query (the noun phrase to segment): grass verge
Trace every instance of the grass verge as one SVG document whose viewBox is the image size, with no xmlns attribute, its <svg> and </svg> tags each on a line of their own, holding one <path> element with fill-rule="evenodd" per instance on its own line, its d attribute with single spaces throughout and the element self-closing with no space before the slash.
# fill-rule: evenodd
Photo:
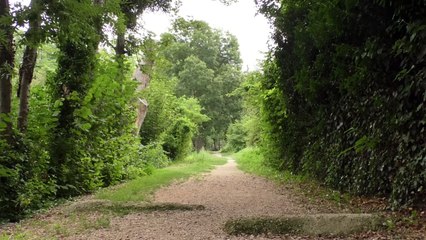
<svg viewBox="0 0 426 240">
<path fill-rule="evenodd" d="M 301 182 L 305 181 L 305 177 L 299 175 L 295 175 L 287 171 L 280 171 L 266 165 L 264 157 L 260 149 L 256 148 L 246 148 L 236 153 L 232 156 L 236 159 L 239 168 L 243 171 L 267 178 L 279 182 Z"/>
<path fill-rule="evenodd" d="M 288 187 L 297 188 L 297 192 L 301 192 L 306 200 L 317 205 L 319 200 L 320 205 L 324 205 L 323 200 L 334 202 L 337 208 L 348 208 L 352 197 L 348 194 L 339 192 L 326 187 L 315 181 L 305 176 L 292 174 L 290 171 L 281 171 L 269 166 L 265 163 L 265 159 L 260 149 L 256 148 L 246 148 L 233 155 L 237 162 L 240 169 L 246 172 L 267 178 L 279 183 L 286 183 Z M 359 212 L 359 209 L 351 209 L 351 211 Z M 330 205 L 329 208 L 335 207 Z"/>
</svg>

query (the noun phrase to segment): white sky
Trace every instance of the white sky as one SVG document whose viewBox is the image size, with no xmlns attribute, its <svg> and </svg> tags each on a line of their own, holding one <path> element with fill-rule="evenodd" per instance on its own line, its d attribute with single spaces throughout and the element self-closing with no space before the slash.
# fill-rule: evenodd
<svg viewBox="0 0 426 240">
<path fill-rule="evenodd" d="M 226 6 L 218 1 L 212 0 L 181 0 L 182 4 L 179 10 L 179 16 L 186 17 L 191 17 L 197 20 L 202 20 L 208 23 L 211 27 L 229 32 L 237 37 L 240 47 L 241 57 L 243 61 L 243 70 L 249 69 L 253 70 L 257 69 L 257 63 L 264 58 L 264 52 L 268 51 L 267 43 L 270 36 L 270 27 L 266 19 L 260 14 L 256 15 L 256 8 L 254 0 L 240 0 L 236 3 Z M 147 13 L 143 16 L 144 28 L 159 35 L 168 30 L 170 23 L 172 17 L 168 14 L 156 12 L 157 13 Z"/>
<path fill-rule="evenodd" d="M 182 4 L 179 11 L 178 15 L 184 17 L 191 17 L 197 20 L 202 20 L 208 23 L 211 27 L 229 32 L 237 37 L 240 47 L 241 57 L 243 61 L 243 70 L 253 70 L 258 69 L 257 65 L 258 61 L 264 59 L 264 54 L 268 49 L 267 44 L 270 34 L 270 27 L 266 19 L 261 15 L 256 15 L 256 8 L 254 0 L 238 0 L 238 2 L 227 6 L 216 0 L 181 0 Z M 143 17 L 143 24 L 145 29 L 153 32 L 158 35 L 164 32 L 167 32 L 171 22 L 172 16 L 168 14 L 157 12 L 154 13 L 146 12 Z M 30 0 L 10 0 L 11 4 L 19 2 L 27 6 Z"/>
</svg>

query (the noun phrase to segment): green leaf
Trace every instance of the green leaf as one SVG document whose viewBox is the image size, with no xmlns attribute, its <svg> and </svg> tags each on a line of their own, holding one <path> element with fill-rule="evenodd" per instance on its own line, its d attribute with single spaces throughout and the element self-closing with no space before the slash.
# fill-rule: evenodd
<svg viewBox="0 0 426 240">
<path fill-rule="evenodd" d="M 83 130 L 83 131 L 87 131 L 91 128 L 91 124 L 89 123 L 85 123 L 80 125 L 79 124 L 79 128 Z"/>
<path fill-rule="evenodd" d="M 8 126 L 7 125 L 5 122 L 0 120 L 0 129 L 4 129 Z"/>
<path fill-rule="evenodd" d="M 60 112 L 58 109 L 56 112 L 55 110 L 52 114 L 53 117 L 55 117 L 59 116 Z"/>
<path fill-rule="evenodd" d="M 417 36 L 417 32 L 414 32 L 410 37 L 410 42 L 414 42 L 413 41 L 416 37 Z"/>
<path fill-rule="evenodd" d="M 63 105 L 63 103 L 62 99 L 59 99 L 54 102 L 54 107 L 57 108 L 58 108 Z"/>
<path fill-rule="evenodd" d="M 0 166 L 0 177 L 8 177 L 12 176 L 14 171 L 11 169 L 5 167 L 1 165 Z"/>
<path fill-rule="evenodd" d="M 82 107 L 78 112 L 78 116 L 82 118 L 87 120 L 89 117 L 89 116 L 93 115 L 93 114 L 90 108 L 86 107 Z"/>
</svg>

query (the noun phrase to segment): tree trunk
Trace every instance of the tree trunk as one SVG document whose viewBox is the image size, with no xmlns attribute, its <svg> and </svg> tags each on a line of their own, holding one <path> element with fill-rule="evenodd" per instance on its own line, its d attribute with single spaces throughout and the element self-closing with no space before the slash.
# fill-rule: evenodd
<svg viewBox="0 0 426 240">
<path fill-rule="evenodd" d="M 201 151 L 204 145 L 203 137 L 198 135 L 197 137 L 196 135 L 194 142 L 194 146 L 197 152 L 197 153 Z"/>
<path fill-rule="evenodd" d="M 115 52 L 116 52 L 117 57 L 123 57 L 125 53 L 125 33 L 119 32 L 117 34 L 117 40 Z"/>
<path fill-rule="evenodd" d="M 6 126 L 2 133 L 9 142 L 11 140 L 12 130 L 12 123 L 10 118 L 11 108 L 12 84 L 11 82 L 14 64 L 13 36 L 12 20 L 10 17 L 10 9 L 8 0 L 0 0 L 0 18 L 4 25 L 0 25 L 0 29 L 5 33 L 5 39 L 1 39 L 0 44 L 0 123 L 1 125 L 5 124 Z"/>
<path fill-rule="evenodd" d="M 18 93 L 20 100 L 18 120 L 17 126 L 20 132 L 25 132 L 27 128 L 28 117 L 29 109 L 29 100 L 30 86 L 33 76 L 34 68 L 36 63 L 37 55 L 37 48 L 32 48 L 34 47 L 27 46 L 24 53 L 23 62 L 20 71 L 20 83 Z"/>
<path fill-rule="evenodd" d="M 27 46 L 25 49 L 24 55 L 21 68 L 19 71 L 19 87 L 18 91 L 19 101 L 18 128 L 20 132 L 25 132 L 27 128 L 28 122 L 28 114 L 29 110 L 28 105 L 30 93 L 30 87 L 34 72 L 34 67 L 36 63 L 37 55 L 37 49 Z"/>
<path fill-rule="evenodd" d="M 213 151 L 217 151 L 217 139 L 215 138 L 213 138 Z"/>
<path fill-rule="evenodd" d="M 40 41 L 40 36 L 38 36 L 40 29 L 40 18 L 39 5 L 38 7 L 39 0 L 32 0 L 30 4 L 33 16 L 29 19 L 29 28 L 26 34 L 28 44 L 25 49 L 22 65 L 19 72 L 19 81 L 18 96 L 20 99 L 19 111 L 18 120 L 17 126 L 20 132 L 25 132 L 27 128 L 29 108 L 29 101 L 30 87 L 32 80 L 36 63 L 37 57 L 37 52 Z"/>
</svg>

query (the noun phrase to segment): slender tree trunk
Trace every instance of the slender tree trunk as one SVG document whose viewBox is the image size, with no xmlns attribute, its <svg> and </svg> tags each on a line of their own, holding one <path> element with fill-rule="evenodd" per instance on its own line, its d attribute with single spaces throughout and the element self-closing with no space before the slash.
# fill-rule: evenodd
<svg viewBox="0 0 426 240">
<path fill-rule="evenodd" d="M 29 42 L 25 49 L 23 59 L 22 65 L 19 72 L 19 83 L 18 96 L 20 99 L 19 112 L 17 126 L 20 132 L 25 132 L 27 128 L 28 123 L 29 105 L 29 101 L 30 87 L 32 80 L 36 63 L 38 47 L 40 42 L 40 36 L 38 36 L 40 29 L 40 11 L 39 0 L 31 0 L 31 8 L 33 16 L 29 20 L 29 28 L 26 34 Z"/>
<path fill-rule="evenodd" d="M 20 132 L 25 132 L 27 128 L 29 109 L 29 101 L 30 87 L 33 76 L 34 68 L 36 63 L 37 55 L 37 48 L 27 46 L 24 53 L 23 62 L 20 71 L 20 85 L 18 94 L 20 99 L 19 111 L 18 120 L 17 126 Z"/>
<path fill-rule="evenodd" d="M 123 57 L 125 53 L 125 33 L 118 32 L 117 35 L 117 40 L 115 52 L 116 52 L 117 57 Z"/>
<path fill-rule="evenodd" d="M 9 0 L 0 0 L 0 18 L 4 24 L 0 25 L 0 29 L 5 33 L 5 39 L 1 39 L 0 44 L 0 121 L 7 126 L 1 134 L 9 141 L 11 140 L 12 130 L 12 123 L 10 119 L 11 107 L 12 86 L 11 82 L 14 63 L 13 35 L 12 19 L 9 20 L 10 14 Z"/>
<path fill-rule="evenodd" d="M 203 137 L 198 135 L 197 137 L 196 135 L 194 142 L 194 146 L 197 152 L 200 152 L 204 145 Z"/>
</svg>

